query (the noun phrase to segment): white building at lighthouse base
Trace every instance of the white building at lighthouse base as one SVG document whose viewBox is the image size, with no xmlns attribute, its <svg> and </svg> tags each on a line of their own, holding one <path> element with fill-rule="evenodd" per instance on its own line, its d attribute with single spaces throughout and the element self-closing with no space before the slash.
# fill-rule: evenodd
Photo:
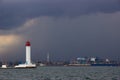
<svg viewBox="0 0 120 80">
<path fill-rule="evenodd" d="M 20 65 L 16 65 L 15 68 L 36 68 L 36 64 L 18 64 Z"/>
</svg>

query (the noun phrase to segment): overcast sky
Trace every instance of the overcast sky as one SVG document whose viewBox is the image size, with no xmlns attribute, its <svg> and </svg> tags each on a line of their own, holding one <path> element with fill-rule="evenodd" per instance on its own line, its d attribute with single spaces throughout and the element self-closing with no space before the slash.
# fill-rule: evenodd
<svg viewBox="0 0 120 80">
<path fill-rule="evenodd" d="M 53 60 L 70 60 L 79 57 L 86 57 L 84 56 L 91 57 L 97 57 L 113 59 L 120 59 L 120 0 L 0 0 L 0 59 L 3 60 L 20 61 L 24 61 L 25 59 L 25 41 L 30 40 L 32 47 L 32 57 L 33 61 L 40 60 L 46 60 L 46 55 L 49 51 L 50 55 L 50 59 Z"/>
</svg>

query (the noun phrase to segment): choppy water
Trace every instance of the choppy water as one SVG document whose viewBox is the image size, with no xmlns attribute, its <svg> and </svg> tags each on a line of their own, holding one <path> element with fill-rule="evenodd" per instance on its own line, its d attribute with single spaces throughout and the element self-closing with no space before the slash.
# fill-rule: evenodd
<svg viewBox="0 0 120 80">
<path fill-rule="evenodd" d="M 37 67 L 39 68 L 31 69 L 0 69 L 0 80 L 120 80 L 120 67 Z"/>
</svg>

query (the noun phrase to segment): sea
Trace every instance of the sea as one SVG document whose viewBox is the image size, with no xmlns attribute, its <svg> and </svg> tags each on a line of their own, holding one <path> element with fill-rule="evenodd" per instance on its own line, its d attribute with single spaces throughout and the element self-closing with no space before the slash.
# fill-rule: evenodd
<svg viewBox="0 0 120 80">
<path fill-rule="evenodd" d="M 120 67 L 107 67 L 103 66 L 105 67 L 39 67 L 31 69 L 0 69 L 0 80 L 120 80 Z"/>
</svg>

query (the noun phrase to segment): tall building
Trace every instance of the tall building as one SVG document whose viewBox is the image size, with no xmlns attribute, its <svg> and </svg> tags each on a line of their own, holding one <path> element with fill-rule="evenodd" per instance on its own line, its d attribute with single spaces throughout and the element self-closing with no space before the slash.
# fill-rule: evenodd
<svg viewBox="0 0 120 80">
<path fill-rule="evenodd" d="M 49 64 L 50 60 L 50 56 L 48 51 L 47 56 L 47 61 Z"/>
</svg>

